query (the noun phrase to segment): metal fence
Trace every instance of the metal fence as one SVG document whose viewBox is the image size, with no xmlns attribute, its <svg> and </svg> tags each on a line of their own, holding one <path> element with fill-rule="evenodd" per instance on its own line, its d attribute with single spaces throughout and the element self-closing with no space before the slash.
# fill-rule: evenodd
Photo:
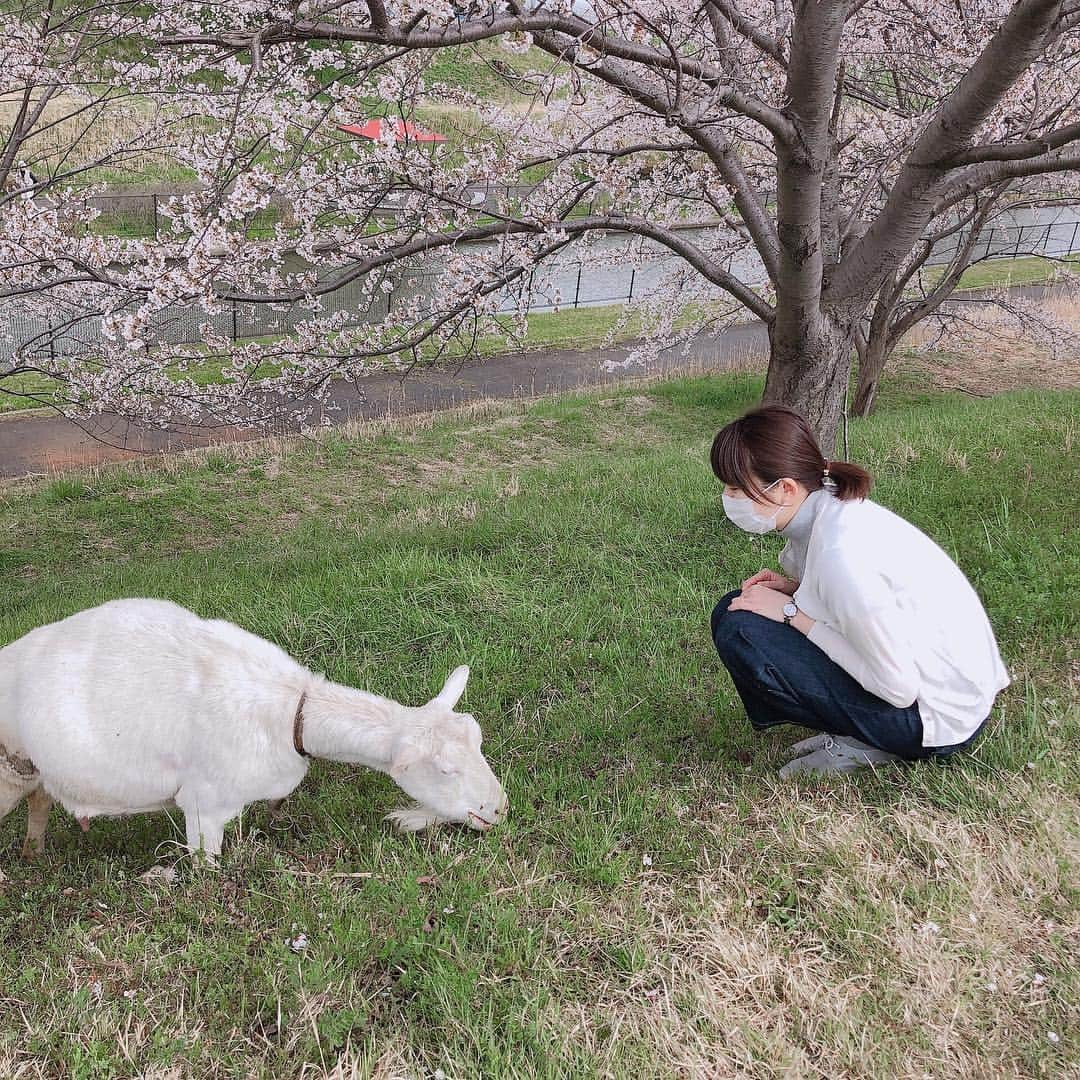
<svg viewBox="0 0 1080 1080">
<path fill-rule="evenodd" d="M 663 255 L 644 260 L 609 250 L 607 265 L 561 261 L 543 274 L 552 284 L 548 295 L 534 296 L 528 310 L 535 312 L 626 303 L 651 292 L 671 272 L 686 263 L 679 256 Z M 174 305 L 161 311 L 154 329 L 159 341 L 169 344 L 195 344 L 204 340 L 207 323 L 219 334 L 235 341 L 285 334 L 313 315 L 309 308 L 299 303 L 287 306 L 233 302 L 212 315 L 189 305 Z M 38 355 L 75 356 L 92 352 L 102 341 L 100 318 L 91 315 L 62 330 L 47 320 L 9 309 L 0 346 L 0 366 L 33 341 Z M 972 260 L 1012 259 L 1027 255 L 1060 258 L 1080 254 L 1080 218 L 1065 221 L 992 227 L 978 241 Z M 391 291 L 373 299 L 365 295 L 362 283 L 356 281 L 322 297 L 322 314 L 350 312 L 352 325 L 385 320 L 405 299 L 427 294 L 442 275 L 438 271 L 403 268 L 397 274 Z M 764 270 L 753 257 L 729 268 L 747 282 L 764 282 Z M 928 265 L 937 266 L 948 263 L 964 236 L 957 235 L 935 249 Z M 508 292 L 502 299 L 501 312 L 515 311 L 517 298 Z"/>
<path fill-rule="evenodd" d="M 1080 219 L 994 226 L 984 230 L 973 248 L 971 262 L 989 259 L 1004 259 L 1028 256 L 1040 256 L 1048 258 L 1063 258 L 1080 253 Z M 936 244 L 927 265 L 936 266 L 948 264 L 960 245 L 967 242 L 968 233 L 961 232 Z"/>
<path fill-rule="evenodd" d="M 113 235 L 132 237 L 152 237 L 168 223 L 167 205 L 170 200 L 187 192 L 174 190 L 163 192 L 121 193 L 96 196 L 88 200 L 89 207 L 100 212 L 94 227 L 99 231 Z M 464 198 L 472 209 L 478 212 L 495 212 L 503 199 L 513 204 L 522 200 L 532 191 L 533 185 L 471 186 L 464 191 Z M 267 208 L 255 215 L 249 227 L 257 234 L 262 230 L 270 231 L 277 222 L 291 228 L 296 224 L 292 202 L 284 198 L 272 196 Z M 389 192 L 375 208 L 374 217 L 391 218 L 397 214 L 402 203 L 412 192 L 408 189 Z M 603 204 L 599 199 L 594 203 L 586 205 L 589 212 Z"/>
</svg>

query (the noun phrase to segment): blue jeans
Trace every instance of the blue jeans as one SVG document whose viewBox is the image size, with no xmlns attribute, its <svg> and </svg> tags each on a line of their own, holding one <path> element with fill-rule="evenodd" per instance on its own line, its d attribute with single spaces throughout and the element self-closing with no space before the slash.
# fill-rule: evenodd
<svg viewBox="0 0 1080 1080">
<path fill-rule="evenodd" d="M 796 629 L 748 611 L 728 611 L 728 605 L 740 593 L 737 589 L 722 598 L 712 613 L 712 635 L 717 652 L 732 678 L 753 728 L 758 731 L 782 724 L 795 724 L 830 734 L 853 737 L 885 751 L 910 760 L 945 757 L 973 743 L 983 725 L 965 742 L 945 747 L 923 747 L 923 727 L 917 702 L 907 707 L 896 707 L 867 691 L 855 679 Z"/>
</svg>

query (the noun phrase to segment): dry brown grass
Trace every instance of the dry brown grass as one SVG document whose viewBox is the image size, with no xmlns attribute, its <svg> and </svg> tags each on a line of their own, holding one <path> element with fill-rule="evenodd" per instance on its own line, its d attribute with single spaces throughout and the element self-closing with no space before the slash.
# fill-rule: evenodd
<svg viewBox="0 0 1080 1080">
<path fill-rule="evenodd" d="M 392 434 L 409 443 L 438 426 L 452 426 L 459 430 L 463 450 L 474 449 L 469 438 L 495 432 L 505 433 L 506 446 L 519 467 L 550 463 L 548 455 L 530 457 L 529 453 L 553 444 L 536 431 L 526 441 L 510 433 L 522 425 L 530 403 L 558 400 L 559 394 L 541 394 L 507 399 L 481 398 L 438 410 L 363 420 L 351 420 L 331 428 L 313 428 L 298 435 L 246 437 L 212 446 L 127 458 L 121 462 L 80 468 L 58 467 L 50 477 L 77 477 L 90 485 L 117 473 L 174 477 L 187 473 L 211 457 L 235 463 L 260 462 L 268 479 L 277 479 L 290 460 L 330 441 L 369 445 Z M 418 462 L 396 472 L 388 466 L 381 475 L 390 487 L 416 483 L 418 479 L 432 481 L 461 480 L 464 468 L 459 460 L 448 458 Z M 705 374 L 710 370 L 702 364 L 672 373 L 620 380 L 620 385 L 647 388 L 675 378 Z M 41 474 L 0 480 L 0 494 L 33 488 L 42 482 Z M 645 395 L 634 395 L 626 410 L 640 415 L 649 409 Z M 764 370 L 764 359 L 758 355 L 729 370 Z M 620 397 L 596 402 L 599 409 L 628 399 Z M 550 427 L 556 422 L 533 418 L 533 427 Z M 0 416 L 0 422 L 21 419 L 20 413 Z M 591 388 L 584 385 L 574 392 L 586 392 Z"/>
<path fill-rule="evenodd" d="M 928 378 L 937 389 L 958 390 L 982 396 L 1024 388 L 1064 390 L 1080 388 L 1080 291 L 1059 289 L 1030 309 L 1034 322 L 1048 327 L 1045 333 L 992 305 L 972 305 L 964 310 L 965 322 L 955 324 L 942 336 L 929 324 L 922 324 L 904 339 L 900 360 L 902 367 Z M 933 348 L 929 354 L 921 348 Z"/>
<path fill-rule="evenodd" d="M 1080 945 L 1080 922 L 1062 926 L 1037 914 L 1040 902 L 1068 891 L 1062 868 L 1079 853 L 1068 802 L 1034 792 L 1022 779 L 1011 781 L 1015 796 L 1030 808 L 1024 836 L 1011 825 L 968 824 L 951 813 L 928 808 L 896 809 L 885 818 L 872 814 L 857 798 L 797 795 L 779 786 L 761 824 L 770 838 L 760 864 L 746 865 L 745 844 L 723 843 L 710 851 L 712 866 L 691 885 L 659 875 L 649 878 L 636 903 L 607 913 L 618 932 L 647 941 L 648 965 L 627 983 L 596 986 L 594 998 L 552 1006 L 545 1018 L 548 1029 L 601 1063 L 619 1041 L 655 1048 L 656 1074 L 693 1078 L 760 1077 L 986 1078 L 1029 1075 L 1017 1048 L 1026 1040 L 1044 1044 L 1059 1021 L 1047 1015 L 1051 997 L 1068 994 L 1040 973 L 1040 958 L 1054 935 Z M 798 899 L 789 924 L 777 925 L 767 917 L 777 898 L 768 888 L 768 863 L 798 867 Z M 927 880 L 941 900 L 930 910 L 923 906 Z M 716 829 L 726 839 L 730 821 Z"/>
<path fill-rule="evenodd" d="M 155 109 L 152 103 L 139 99 L 123 99 L 112 102 L 92 104 L 93 99 L 72 94 L 58 94 L 48 102 L 33 132 L 23 143 L 18 156 L 38 170 L 82 168 L 100 163 L 134 172 L 150 167 L 168 165 L 170 145 L 153 145 L 146 135 L 155 122 Z M 6 138 L 20 106 L 21 98 L 15 94 L 0 98 L 0 139 Z"/>
</svg>

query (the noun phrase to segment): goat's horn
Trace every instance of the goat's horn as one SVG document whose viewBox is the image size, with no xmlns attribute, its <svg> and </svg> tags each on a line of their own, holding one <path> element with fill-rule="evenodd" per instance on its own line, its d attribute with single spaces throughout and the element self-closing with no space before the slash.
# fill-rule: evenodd
<svg viewBox="0 0 1080 1080">
<path fill-rule="evenodd" d="M 464 692 L 470 672 L 468 665 L 463 665 L 458 667 L 450 674 L 444 686 L 435 700 L 441 705 L 449 709 L 454 707 Z"/>
</svg>

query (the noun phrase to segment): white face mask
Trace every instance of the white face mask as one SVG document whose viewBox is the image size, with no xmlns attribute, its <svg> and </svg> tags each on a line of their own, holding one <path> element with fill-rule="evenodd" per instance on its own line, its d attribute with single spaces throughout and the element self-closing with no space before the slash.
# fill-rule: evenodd
<svg viewBox="0 0 1080 1080">
<path fill-rule="evenodd" d="M 722 495 L 722 503 L 726 516 L 740 529 L 753 534 L 764 534 L 776 529 L 776 520 L 783 506 L 778 506 L 772 516 L 767 517 L 756 512 L 754 501 L 746 496 L 737 497 L 729 496 L 725 491 Z M 781 481 L 779 479 L 763 489 L 763 494 L 767 492 Z"/>
</svg>

